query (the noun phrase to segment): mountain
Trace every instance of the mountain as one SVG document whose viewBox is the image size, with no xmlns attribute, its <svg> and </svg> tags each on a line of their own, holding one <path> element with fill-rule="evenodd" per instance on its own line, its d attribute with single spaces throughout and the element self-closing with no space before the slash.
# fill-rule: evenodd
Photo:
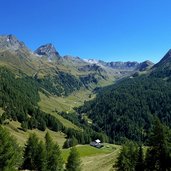
<svg viewBox="0 0 171 171">
<path fill-rule="evenodd" d="M 23 42 L 19 41 L 14 35 L 2 35 L 4 36 L 0 36 L 0 49 L 8 50 L 13 51 L 22 50 L 20 49 L 24 50 L 29 51 Z"/>
<path fill-rule="evenodd" d="M 93 100 L 85 103 L 83 106 L 77 109 L 78 114 L 83 115 L 87 115 L 93 122 L 94 127 L 98 130 L 104 131 L 107 135 L 111 137 L 111 141 L 119 142 L 119 143 L 123 142 L 127 139 L 138 141 L 147 142 L 150 130 L 151 130 L 155 117 L 159 117 L 160 120 L 169 127 L 171 128 L 171 81 L 170 77 L 171 73 L 171 50 L 161 59 L 162 60 L 151 68 L 152 63 L 148 61 L 141 63 L 138 69 L 144 71 L 144 68 L 151 67 L 145 73 L 135 77 L 128 77 L 121 80 L 110 86 L 103 88 Z"/>
<path fill-rule="evenodd" d="M 42 57 L 47 57 L 48 61 L 54 61 L 59 60 L 61 56 L 59 54 L 56 50 L 54 46 L 50 43 L 48 44 L 47 44 L 40 46 L 36 51 L 35 49 L 35 53 Z"/>
<path fill-rule="evenodd" d="M 41 46 L 33 52 L 28 48 L 26 46 L 23 42 L 18 40 L 14 35 L 2 35 L 0 38 L 0 66 L 5 66 L 10 69 L 16 73 L 22 72 L 30 76 L 33 76 L 41 80 L 40 83 L 43 80 L 48 80 L 47 77 L 52 78 L 49 80 L 55 80 L 59 79 L 59 73 L 65 73 L 68 75 L 72 75 L 72 77 L 77 79 L 81 82 L 79 84 L 87 88 L 91 88 L 99 86 L 112 84 L 114 80 L 122 78 L 128 76 L 132 75 L 138 71 L 143 71 L 152 66 L 151 62 L 146 63 L 130 62 L 106 62 L 99 60 L 90 59 L 88 60 L 82 59 L 79 57 L 74 57 L 69 55 L 67 56 L 61 57 L 59 53 L 51 43 L 46 44 Z M 60 85 L 61 89 L 63 89 Z"/>
<path fill-rule="evenodd" d="M 158 67 L 162 65 L 169 65 L 167 64 L 171 63 L 171 48 L 165 55 L 154 67 Z"/>
<path fill-rule="evenodd" d="M 99 86 L 105 82 L 107 84 L 111 83 L 114 79 L 114 77 L 110 75 L 110 79 L 107 74 L 103 77 L 109 78 L 107 80 L 103 79 L 102 73 L 97 72 L 93 70 L 89 72 L 84 71 L 80 72 L 76 61 L 80 61 L 80 66 L 86 64 L 83 60 L 72 57 L 61 57 L 52 44 L 43 45 L 34 52 L 30 51 L 25 45 L 14 36 L 10 35 L 0 36 L 0 66 L 4 66 L 11 70 L 15 73 L 18 74 L 21 72 L 29 76 L 32 76 L 39 85 L 40 87 L 53 94 L 59 96 L 71 94 L 74 91 L 78 91 L 82 87 L 88 89 L 92 87 Z"/>
<path fill-rule="evenodd" d="M 104 67 L 112 68 L 114 70 L 120 71 L 122 73 L 126 72 L 127 73 L 129 74 L 127 75 L 131 75 L 131 71 L 133 73 L 139 71 L 144 71 L 151 68 L 154 64 L 154 63 L 148 60 L 140 63 L 136 62 L 137 61 L 132 62 L 128 61 L 129 62 L 105 62 L 101 60 L 100 60 L 88 59 L 90 60 L 85 60 L 85 61 L 90 63 L 91 64 L 95 64 L 99 66 Z"/>
<path fill-rule="evenodd" d="M 171 79 L 171 50 L 169 50 L 165 55 L 157 64 L 152 67 L 151 76 L 156 77 L 164 78 L 167 79 Z"/>
<path fill-rule="evenodd" d="M 59 96 L 68 95 L 75 91 L 77 91 L 83 88 L 91 90 L 95 88 L 111 84 L 117 79 L 134 74 L 138 69 L 135 67 L 139 65 L 137 62 L 124 62 L 126 63 L 118 62 L 111 62 L 110 64 L 99 60 L 84 60 L 79 57 L 67 56 L 61 57 L 59 53 L 51 43 L 43 45 L 33 52 L 27 48 L 23 42 L 18 40 L 15 36 L 11 35 L 4 35 L 0 37 L 0 65 L 5 66 L 10 69 L 17 74 L 21 72 L 33 77 L 38 83 L 40 87 L 53 94 Z"/>
<path fill-rule="evenodd" d="M 137 68 L 136 69 L 140 71 L 145 71 L 149 69 L 153 66 L 154 66 L 154 63 L 148 60 L 146 61 L 145 61 L 139 64 Z"/>
</svg>

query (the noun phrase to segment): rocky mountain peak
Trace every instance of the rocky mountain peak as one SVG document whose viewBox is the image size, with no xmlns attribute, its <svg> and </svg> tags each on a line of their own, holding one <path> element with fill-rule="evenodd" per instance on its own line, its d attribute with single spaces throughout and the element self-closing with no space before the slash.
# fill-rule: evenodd
<svg viewBox="0 0 171 171">
<path fill-rule="evenodd" d="M 24 43 L 18 40 L 15 36 L 10 34 L 11 35 L 4 35 L 0 36 L 0 49 L 16 50 L 22 49 L 24 49 L 22 48 L 27 49 Z"/>
<path fill-rule="evenodd" d="M 171 48 L 165 55 L 154 67 L 156 67 L 160 65 L 164 65 L 168 63 L 171 63 Z"/>
<path fill-rule="evenodd" d="M 35 52 L 37 54 L 42 56 L 46 56 L 48 59 L 50 61 L 59 59 L 60 57 L 59 53 L 58 53 L 53 44 L 49 43 L 44 45 L 43 45 L 38 48 Z"/>
<path fill-rule="evenodd" d="M 145 61 L 139 64 L 137 68 L 136 69 L 140 71 L 144 71 L 150 68 L 154 65 L 154 63 L 148 60 Z"/>
</svg>

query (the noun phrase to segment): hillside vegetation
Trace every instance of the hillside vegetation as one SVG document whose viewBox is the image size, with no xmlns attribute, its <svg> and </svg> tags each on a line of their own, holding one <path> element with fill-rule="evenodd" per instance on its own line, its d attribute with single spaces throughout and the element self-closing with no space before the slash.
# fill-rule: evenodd
<svg viewBox="0 0 171 171">
<path fill-rule="evenodd" d="M 79 114 L 87 114 L 92 120 L 96 129 L 100 131 L 102 130 L 106 132 L 113 142 L 122 142 L 126 140 L 124 139 L 129 139 L 137 141 L 141 141 L 145 142 L 148 138 L 148 132 L 150 132 L 155 115 L 158 116 L 162 122 L 171 128 L 171 104 L 171 83 L 162 79 L 144 76 L 139 76 L 141 77 L 129 78 L 121 81 L 114 85 L 104 89 L 97 96 L 93 101 L 87 102 L 81 107 L 77 110 Z"/>
</svg>

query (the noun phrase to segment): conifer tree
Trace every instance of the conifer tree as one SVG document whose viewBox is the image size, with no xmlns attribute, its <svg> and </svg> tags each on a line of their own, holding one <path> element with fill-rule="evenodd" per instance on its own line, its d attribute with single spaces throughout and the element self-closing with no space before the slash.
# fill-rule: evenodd
<svg viewBox="0 0 171 171">
<path fill-rule="evenodd" d="M 35 162 L 37 170 L 42 171 L 46 171 L 47 162 L 46 159 L 46 151 L 44 143 L 41 141 L 40 141 L 37 148 L 37 154 L 36 152 Z"/>
<path fill-rule="evenodd" d="M 22 162 L 22 157 L 21 150 L 18 144 L 17 144 L 15 139 L 13 139 L 5 129 L 0 126 L 0 170 L 14 170 L 19 167 Z"/>
<path fill-rule="evenodd" d="M 46 133 L 45 140 L 46 149 L 47 163 L 47 170 L 50 171 L 62 171 L 63 169 L 63 158 L 62 160 L 60 149 L 58 144 L 53 143 L 52 139 L 49 134 L 50 133 Z"/>
<path fill-rule="evenodd" d="M 39 171 L 46 171 L 46 155 L 45 146 L 42 141 L 40 142 L 36 141 L 38 140 L 37 137 L 35 137 L 33 136 L 31 141 L 27 141 L 29 142 L 26 146 L 24 156 L 24 160 L 23 169 L 31 169 L 31 170 L 33 169 Z M 37 142 L 37 144 L 33 144 L 35 143 Z"/>
<path fill-rule="evenodd" d="M 63 145 L 63 148 L 69 148 L 70 147 L 69 140 L 70 139 L 66 139 L 66 140 Z"/>
<path fill-rule="evenodd" d="M 28 139 L 26 144 L 24 152 L 24 156 L 23 169 L 36 170 L 37 168 L 37 158 L 38 142 L 39 144 L 37 136 L 35 134 L 31 134 Z"/>
<path fill-rule="evenodd" d="M 63 145 L 63 148 L 69 148 L 77 145 L 78 144 L 78 140 L 73 136 L 72 138 L 66 139 L 66 140 Z"/>
<path fill-rule="evenodd" d="M 169 152 L 170 154 L 170 149 L 168 139 L 168 132 L 166 127 L 162 125 L 162 124 L 158 118 L 155 118 L 154 126 L 152 132 L 150 140 L 150 146 L 152 146 L 148 149 L 146 157 L 146 169 L 149 170 L 159 170 L 164 171 L 170 169 L 171 158 L 170 157 Z"/>
<path fill-rule="evenodd" d="M 131 170 L 129 171 L 134 171 L 135 169 L 137 158 L 137 145 L 135 143 L 131 142 L 128 142 L 124 145 L 123 146 L 119 155 L 117 159 L 117 161 L 115 165 L 113 166 L 116 167 L 117 171 L 126 171 Z"/>
<path fill-rule="evenodd" d="M 72 147 L 70 153 L 70 154 L 67 161 L 66 167 L 66 171 L 81 171 L 81 160 L 78 152 L 76 148 L 77 147 Z"/>
</svg>

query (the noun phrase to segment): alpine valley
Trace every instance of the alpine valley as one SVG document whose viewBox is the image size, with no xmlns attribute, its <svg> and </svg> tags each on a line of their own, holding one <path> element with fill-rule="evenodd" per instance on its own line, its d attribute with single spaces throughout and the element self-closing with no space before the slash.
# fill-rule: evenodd
<svg viewBox="0 0 171 171">
<path fill-rule="evenodd" d="M 94 59 L 83 59 L 80 57 L 74 57 L 69 55 L 61 56 L 54 46 L 50 43 L 41 46 L 33 52 L 21 41 L 20 41 L 13 35 L 2 35 L 0 38 L 0 122 L 3 128 L 7 129 L 11 135 L 15 137 L 18 143 L 23 147 L 27 140 L 30 133 L 34 133 L 44 142 L 50 142 L 49 133 L 53 140 L 58 142 L 60 148 L 62 148 L 62 155 L 65 163 L 69 154 L 67 148 L 77 145 L 83 164 L 82 169 L 88 171 L 99 170 L 112 170 L 115 161 L 120 151 L 120 144 L 127 142 L 130 140 L 136 143 L 151 146 L 151 133 L 155 127 L 156 121 L 164 130 L 165 126 L 168 131 L 171 127 L 171 51 L 168 51 L 164 57 L 156 64 L 148 60 L 141 63 L 134 61 L 123 62 L 117 61 L 108 62 Z M 103 146 L 100 150 L 89 146 L 90 142 L 99 139 L 103 142 Z M 27 165 L 27 159 L 20 169 L 35 169 Z M 92 159 L 96 162 L 91 163 Z"/>
</svg>

